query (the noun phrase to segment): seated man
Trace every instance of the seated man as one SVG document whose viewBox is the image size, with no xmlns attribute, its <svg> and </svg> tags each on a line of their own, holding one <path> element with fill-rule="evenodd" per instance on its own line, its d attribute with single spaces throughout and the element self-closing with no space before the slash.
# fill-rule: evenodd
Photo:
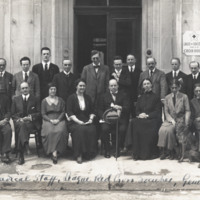
<svg viewBox="0 0 200 200">
<path fill-rule="evenodd" d="M 17 138 L 16 142 L 18 143 L 16 144 L 19 154 L 19 163 L 20 165 L 24 164 L 24 157 L 23 153 L 24 151 L 24 147 L 27 151 L 27 154 L 30 154 L 29 145 L 29 136 L 30 132 L 34 130 L 38 130 L 38 132 L 41 128 L 40 119 L 40 103 L 38 98 L 30 94 L 29 93 L 29 86 L 27 82 L 23 82 L 20 86 L 22 95 L 15 97 L 14 97 L 11 110 L 13 120 Z"/>
<path fill-rule="evenodd" d="M 98 110 L 98 114 L 100 119 L 102 119 L 103 115 L 103 114 L 107 109 L 112 108 L 116 109 L 118 113 L 122 113 L 119 121 L 118 132 L 118 140 L 119 144 L 117 149 L 118 155 L 114 155 L 116 158 L 116 156 L 120 156 L 119 153 L 119 147 L 123 148 L 125 137 L 125 135 L 128 123 L 127 118 L 128 120 L 129 110 L 129 102 L 127 97 L 125 93 L 121 91 L 118 91 L 118 87 L 119 87 L 117 82 L 114 78 L 109 81 L 109 91 L 102 95 L 99 101 Z M 102 123 L 101 125 L 101 129 L 102 139 L 104 143 L 105 147 L 105 156 L 106 158 L 110 158 L 110 150 L 109 135 L 111 132 L 111 130 L 115 129 L 116 125 L 112 124 Z"/>
<path fill-rule="evenodd" d="M 3 156 L 1 160 L 2 162 L 9 163 L 10 161 L 9 157 L 9 153 L 11 150 L 11 144 L 12 132 L 11 127 L 9 122 L 10 118 L 10 108 L 9 99 L 6 94 L 4 94 L 0 93 L 0 130 L 1 138 L 3 138 L 3 143 L 2 150 Z"/>
</svg>

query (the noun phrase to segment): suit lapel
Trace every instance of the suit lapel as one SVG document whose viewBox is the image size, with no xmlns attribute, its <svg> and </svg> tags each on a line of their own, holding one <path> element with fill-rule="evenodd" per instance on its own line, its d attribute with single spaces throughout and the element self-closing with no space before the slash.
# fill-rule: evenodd
<svg viewBox="0 0 200 200">
<path fill-rule="evenodd" d="M 155 68 L 155 70 L 153 74 L 152 81 L 152 85 L 153 85 L 157 77 L 158 70 Z"/>
<path fill-rule="evenodd" d="M 169 103 L 171 106 L 168 107 L 172 107 L 174 110 L 175 107 L 173 101 L 173 96 L 171 92 L 170 96 Z"/>
<path fill-rule="evenodd" d="M 29 83 L 29 87 L 30 85 L 30 84 L 33 78 L 33 74 L 30 70 L 27 82 Z"/>
<path fill-rule="evenodd" d="M 96 73 L 94 68 L 92 64 L 89 66 L 89 70 L 96 79 Z"/>
<path fill-rule="evenodd" d="M 182 99 L 182 94 L 181 96 L 180 91 L 177 95 L 176 99 L 176 103 L 175 108 L 177 107 Z"/>
<path fill-rule="evenodd" d="M 97 73 L 97 79 L 98 79 L 103 71 L 103 68 L 101 63 Z"/>
<path fill-rule="evenodd" d="M 68 86 L 67 78 L 66 77 L 64 72 L 62 72 L 62 79 L 64 83 Z"/>
<path fill-rule="evenodd" d="M 9 80 L 7 72 L 5 70 L 4 76 L 4 80 L 6 84 L 5 83 L 6 87 L 8 93 L 9 90 Z"/>
<path fill-rule="evenodd" d="M 110 92 L 108 92 L 108 96 L 113 104 L 114 102 L 115 104 L 116 100 L 115 102 Z"/>
</svg>

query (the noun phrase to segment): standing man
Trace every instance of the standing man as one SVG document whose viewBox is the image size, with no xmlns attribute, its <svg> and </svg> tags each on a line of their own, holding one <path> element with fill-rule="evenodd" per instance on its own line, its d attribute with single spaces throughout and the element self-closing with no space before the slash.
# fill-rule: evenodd
<svg viewBox="0 0 200 200">
<path fill-rule="evenodd" d="M 184 93 L 184 89 L 183 87 L 185 80 L 185 79 L 187 75 L 181 71 L 180 70 L 180 59 L 178 58 L 172 58 L 171 61 L 172 71 L 166 74 L 166 78 L 168 86 L 168 94 L 172 93 L 171 92 L 170 87 L 170 83 L 173 78 L 176 78 L 181 82 L 182 86 L 180 90 L 180 92 Z"/>
<path fill-rule="evenodd" d="M 136 61 L 137 61 L 134 55 L 130 54 L 128 55 L 127 56 L 127 63 L 128 67 L 126 67 L 130 74 L 131 80 L 131 84 L 129 88 L 130 102 L 131 113 L 131 117 L 134 118 L 136 117 L 135 104 L 133 103 L 137 102 L 138 96 L 138 86 L 140 74 L 142 73 L 142 70 L 136 65 Z"/>
<path fill-rule="evenodd" d="M 92 50 L 91 53 L 91 57 L 92 63 L 84 67 L 82 73 L 81 78 L 85 79 L 87 85 L 86 88 L 86 95 L 87 93 L 90 97 L 94 106 L 96 107 L 98 99 L 99 99 L 100 95 L 106 92 L 108 87 L 109 79 L 110 75 L 108 66 L 104 65 L 100 63 L 100 55 L 99 51 L 95 50 Z"/>
<path fill-rule="evenodd" d="M 14 122 L 16 140 L 14 141 L 16 142 L 15 146 L 16 146 L 19 153 L 19 163 L 20 165 L 24 164 L 24 147 L 27 151 L 27 154 L 30 154 L 29 143 L 29 135 L 31 131 L 36 130 L 40 131 L 41 127 L 40 118 L 40 102 L 38 98 L 34 96 L 29 93 L 29 86 L 27 82 L 23 82 L 20 86 L 22 95 L 14 97 L 11 110 L 13 122 Z"/>
<path fill-rule="evenodd" d="M 69 59 L 65 59 L 64 61 L 63 59 L 63 71 L 55 75 L 53 79 L 53 82 L 57 89 L 57 95 L 63 99 L 66 102 L 69 96 L 77 91 L 76 90 L 74 83 L 75 82 L 78 77 L 71 72 L 72 64 L 70 60 Z"/>
<path fill-rule="evenodd" d="M 190 61 L 189 67 L 191 71 L 191 74 L 190 74 L 186 76 L 186 80 L 184 86 L 184 93 L 187 94 L 189 100 L 193 99 L 194 97 L 194 85 L 198 83 L 200 83 L 200 79 L 199 70 L 200 67 L 198 62 L 196 61 L 192 61 L 191 63 Z"/>
<path fill-rule="evenodd" d="M 24 57 L 20 59 L 20 64 L 22 69 L 23 70 L 19 72 L 15 74 L 14 74 L 12 82 L 12 96 L 17 96 L 21 95 L 21 87 L 20 87 L 22 82 L 26 82 L 29 84 L 30 94 L 31 94 L 39 98 L 40 98 L 40 85 L 38 75 L 29 70 L 31 63 L 31 62 L 30 58 L 26 57 Z"/>
<path fill-rule="evenodd" d="M 131 80 L 129 72 L 126 68 L 123 68 L 122 60 L 121 56 L 115 56 L 113 62 L 113 66 L 114 68 L 111 73 L 111 79 L 115 79 L 117 82 L 119 86 L 119 91 L 125 92 L 128 96 L 130 85 L 131 87 Z"/>
<path fill-rule="evenodd" d="M 12 94 L 11 90 L 12 86 L 12 81 L 13 75 L 9 73 L 6 70 L 5 72 L 6 66 L 6 60 L 4 58 L 0 58 L 0 92 L 1 94 L 5 94 L 7 95 L 11 105 Z"/>
<path fill-rule="evenodd" d="M 32 71 L 38 75 L 40 83 L 40 99 L 41 101 L 46 97 L 49 95 L 48 90 L 48 84 L 51 83 L 55 74 L 59 73 L 59 67 L 56 65 L 50 62 L 51 52 L 51 50 L 47 47 L 43 47 L 41 50 L 42 59 L 42 63 L 37 64 L 33 66 Z"/>
<path fill-rule="evenodd" d="M 142 81 L 146 78 L 150 78 L 152 81 L 152 91 L 160 97 L 162 103 L 164 104 L 164 101 L 166 94 L 167 96 L 168 88 L 166 80 L 166 77 L 164 72 L 156 68 L 156 62 L 155 58 L 147 58 L 146 65 L 147 63 L 148 70 L 145 71 L 140 74 L 139 83 L 139 89 L 140 93 L 142 92 L 141 89 L 142 85 L 141 87 Z"/>
</svg>

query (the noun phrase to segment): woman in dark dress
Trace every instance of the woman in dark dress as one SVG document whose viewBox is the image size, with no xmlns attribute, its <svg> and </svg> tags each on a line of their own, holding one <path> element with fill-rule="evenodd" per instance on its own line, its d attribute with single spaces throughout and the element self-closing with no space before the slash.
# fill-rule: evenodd
<svg viewBox="0 0 200 200">
<path fill-rule="evenodd" d="M 41 133 L 43 144 L 44 149 L 46 153 L 46 154 L 50 154 L 54 164 L 57 164 L 57 153 L 63 153 L 66 149 L 67 144 L 68 134 L 65 118 L 65 103 L 63 99 L 59 97 L 56 96 L 56 89 L 55 85 L 51 84 L 49 84 L 49 96 L 45 98 L 42 102 L 41 111 L 43 119 L 42 129 Z"/>
<path fill-rule="evenodd" d="M 69 130 L 72 136 L 72 141 L 74 153 L 74 157 L 76 158 L 78 163 L 81 164 L 82 162 L 82 156 L 86 158 L 87 159 L 89 159 L 95 156 L 96 150 L 96 128 L 93 122 L 95 116 L 92 105 L 92 101 L 88 95 L 84 94 L 86 85 L 85 81 L 82 79 L 78 79 L 75 83 L 75 85 L 77 89 L 76 93 L 71 95 L 68 99 L 67 102 L 67 113 L 69 120 L 70 120 L 68 124 Z"/>
<path fill-rule="evenodd" d="M 136 110 L 136 114 L 137 118 L 131 120 L 128 127 L 126 141 L 126 146 L 132 145 L 133 147 L 133 156 L 134 160 L 140 159 L 144 160 L 157 158 L 159 154 L 158 153 L 158 149 L 157 145 L 158 139 L 158 135 L 159 123 L 158 116 L 160 116 L 161 108 L 160 100 L 158 96 L 154 93 L 152 91 L 152 84 L 151 80 L 148 78 L 143 80 L 142 85 L 144 92 L 138 99 Z"/>
</svg>

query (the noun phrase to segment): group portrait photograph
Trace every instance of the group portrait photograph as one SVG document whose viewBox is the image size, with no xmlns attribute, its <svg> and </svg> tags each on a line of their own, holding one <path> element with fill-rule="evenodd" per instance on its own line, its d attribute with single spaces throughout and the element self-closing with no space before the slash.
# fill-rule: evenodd
<svg viewBox="0 0 200 200">
<path fill-rule="evenodd" d="M 0 155 L 0 199 L 144 199 L 200 199 L 200 38 L 200 0 L 0 0 Z"/>
</svg>

